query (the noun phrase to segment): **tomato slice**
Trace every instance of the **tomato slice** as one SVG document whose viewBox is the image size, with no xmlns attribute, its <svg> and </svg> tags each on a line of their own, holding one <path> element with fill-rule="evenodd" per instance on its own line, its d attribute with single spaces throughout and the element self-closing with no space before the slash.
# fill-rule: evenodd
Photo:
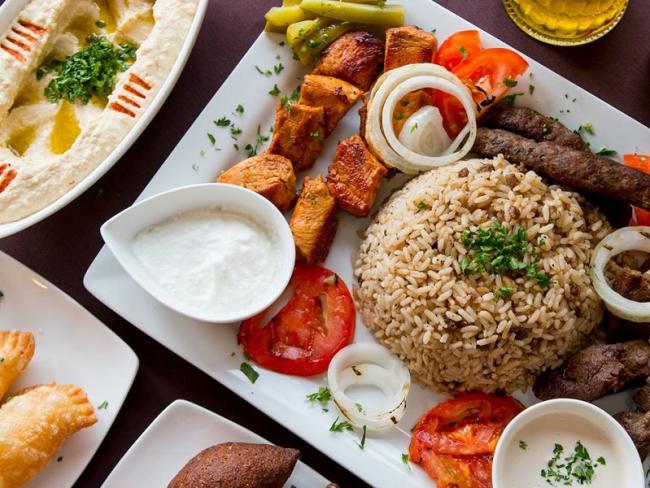
<svg viewBox="0 0 650 488">
<path fill-rule="evenodd" d="M 302 376 L 309 376 L 325 372 L 333 356 L 342 348 L 352 342 L 355 328 L 355 310 L 353 300 L 344 282 L 334 272 L 319 266 L 298 264 L 294 270 L 289 286 L 293 288 L 293 294 L 287 304 L 267 323 L 268 310 L 242 322 L 237 338 L 253 361 L 262 366 L 281 373 Z"/>
<path fill-rule="evenodd" d="M 454 486 L 473 488 L 491 487 L 491 472 L 492 458 L 498 441 L 505 427 L 524 407 L 513 398 L 477 393 L 471 393 L 459 396 L 438 405 L 425 414 L 415 427 L 409 449 L 410 461 L 421 463 L 423 467 L 441 488 Z"/>
<path fill-rule="evenodd" d="M 624 164 L 644 172 L 650 174 L 650 155 L 640 154 L 626 154 L 623 156 Z M 650 211 L 637 207 L 633 207 L 633 216 L 630 222 L 630 225 L 641 225 L 646 226 L 650 225 Z"/>
<path fill-rule="evenodd" d="M 436 53 L 434 59 L 434 63 L 442 66 L 451 71 L 462 62 L 482 50 L 479 31 L 475 30 L 468 30 L 454 33 L 443 42 Z"/>
<path fill-rule="evenodd" d="M 488 107 L 503 97 L 510 88 L 506 84 L 505 80 L 514 80 L 527 70 L 528 64 L 523 57 L 511 50 L 504 48 L 492 48 L 482 50 L 457 66 L 452 72 L 470 87 L 475 102 L 481 109 Z"/>
</svg>

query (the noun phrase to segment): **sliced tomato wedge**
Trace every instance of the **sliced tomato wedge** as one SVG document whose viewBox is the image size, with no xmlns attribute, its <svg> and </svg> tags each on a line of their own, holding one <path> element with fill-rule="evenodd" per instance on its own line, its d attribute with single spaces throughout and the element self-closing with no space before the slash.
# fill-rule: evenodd
<svg viewBox="0 0 650 488">
<path fill-rule="evenodd" d="M 626 154 L 623 156 L 624 164 L 644 172 L 650 174 L 650 155 L 640 154 Z M 637 207 L 633 207 L 633 215 L 629 225 L 639 225 L 646 226 L 650 225 L 650 211 Z"/>
<path fill-rule="evenodd" d="M 466 58 L 459 63 L 454 65 L 457 58 L 453 58 L 447 63 L 454 67 L 450 70 L 459 77 L 468 87 L 476 104 L 479 115 L 505 96 L 510 88 L 509 84 L 524 73 L 528 67 L 526 60 L 518 54 L 511 50 L 503 48 L 491 48 L 478 50 L 468 54 Z M 443 124 L 450 138 L 454 139 L 468 121 L 463 105 L 453 96 L 439 91 L 434 91 L 433 95 L 434 105 L 440 110 L 443 120 Z M 455 36 L 454 35 L 444 42 L 436 56 L 440 55 L 440 61 L 444 63 L 444 54 L 439 54 L 445 44 Z M 467 32 L 477 31 L 463 31 L 461 37 L 471 37 Z M 453 55 L 452 48 L 448 46 L 449 56 Z M 459 44 L 456 38 L 449 46 Z M 478 45 L 479 49 L 481 44 L 472 44 L 472 50 Z"/>
<path fill-rule="evenodd" d="M 434 59 L 434 63 L 442 66 L 451 71 L 462 62 L 482 50 L 479 31 L 475 30 L 468 30 L 454 33 L 443 42 L 436 53 Z"/>
<path fill-rule="evenodd" d="M 355 328 L 355 310 L 353 300 L 343 280 L 330 270 L 319 266 L 298 264 L 295 269 L 289 285 L 294 291 L 288 302 L 272 319 L 267 320 L 268 310 L 242 322 L 237 338 L 245 351 L 255 363 L 268 369 L 286 374 L 301 376 L 310 376 L 326 371 L 332 358 L 339 350 L 352 342 Z"/>
<path fill-rule="evenodd" d="M 491 48 L 482 50 L 457 66 L 453 71 L 461 80 L 467 84 L 471 91 L 475 102 L 483 110 L 502 98 L 510 88 L 505 80 L 515 80 L 527 70 L 528 64 L 523 57 L 511 50 L 504 48 Z"/>
<path fill-rule="evenodd" d="M 483 488 L 491 487 L 491 472 L 492 458 L 498 441 L 505 427 L 524 407 L 513 398 L 478 393 L 462 395 L 438 405 L 424 415 L 415 427 L 409 450 L 411 462 L 419 463 L 438 484 L 439 488 L 452 487 Z"/>
</svg>

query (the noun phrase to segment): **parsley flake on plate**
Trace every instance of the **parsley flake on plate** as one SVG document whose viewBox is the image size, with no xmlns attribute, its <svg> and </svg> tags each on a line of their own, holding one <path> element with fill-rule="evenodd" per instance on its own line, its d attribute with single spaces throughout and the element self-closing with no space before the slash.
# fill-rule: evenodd
<svg viewBox="0 0 650 488">
<path fill-rule="evenodd" d="M 318 402 L 323 410 L 324 412 L 329 410 L 326 408 L 331 400 L 331 392 L 329 388 L 320 386 L 317 392 L 306 395 L 307 401 L 313 403 Z"/>
<path fill-rule="evenodd" d="M 242 362 L 240 366 L 240 370 L 249 380 L 253 385 L 257 380 L 259 376 L 259 374 L 250 364 L 246 362 Z"/>
<path fill-rule="evenodd" d="M 329 429 L 330 432 L 337 432 L 352 431 L 353 429 L 352 425 L 349 422 L 345 421 L 340 421 L 339 423 L 339 417 L 337 417 L 331 425 Z"/>
</svg>

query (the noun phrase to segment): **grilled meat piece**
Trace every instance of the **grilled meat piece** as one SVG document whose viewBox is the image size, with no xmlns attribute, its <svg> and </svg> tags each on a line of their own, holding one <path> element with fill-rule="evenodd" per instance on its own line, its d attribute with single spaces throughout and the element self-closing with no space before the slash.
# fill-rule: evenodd
<svg viewBox="0 0 650 488">
<path fill-rule="evenodd" d="M 328 169 L 327 184 L 330 192 L 333 196 L 338 206 L 353 215 L 359 217 L 364 217 L 368 215 L 374 204 L 376 196 L 382 181 L 387 172 L 386 168 L 376 159 L 366 146 L 359 135 L 355 135 L 339 143 L 333 161 Z"/>
<path fill-rule="evenodd" d="M 437 47 L 437 41 L 436 37 L 433 33 L 421 30 L 420 28 L 413 26 L 405 26 L 401 27 L 391 28 L 386 31 L 386 42 L 384 66 L 384 70 L 387 71 L 409 64 L 424 63 L 431 63 Z"/>
<path fill-rule="evenodd" d="M 615 162 L 606 158 L 598 157 L 588 152 L 572 149 L 548 142 L 537 142 L 501 129 L 491 129 L 480 126 L 472 152 L 485 156 L 492 157 L 502 154 L 512 163 L 524 165 L 556 183 L 576 190 L 603 196 L 622 201 L 641 208 L 650 209 L 650 175 L 630 167 Z"/>
<path fill-rule="evenodd" d="M 614 276 L 612 283 L 612 288 L 618 293 L 624 297 L 637 302 L 650 302 L 650 275 L 630 268 L 625 266 L 620 266 L 614 262 L 610 262 L 608 267 Z"/>
<path fill-rule="evenodd" d="M 323 135 L 325 131 L 325 112 L 323 107 L 312 107 L 300 104 L 283 105 L 281 102 L 277 107 L 272 141 L 268 149 L 269 153 L 283 156 L 291 160 L 296 172 L 302 170 L 310 168 L 315 163 L 323 148 Z"/>
<path fill-rule="evenodd" d="M 355 31 L 344 34 L 332 43 L 315 68 L 312 74 L 331 76 L 347 81 L 363 91 L 367 91 L 379 73 L 384 59 L 384 44 L 374 35 L 368 32 L 360 31 Z"/>
<path fill-rule="evenodd" d="M 323 107 L 325 112 L 325 130 L 324 137 L 329 136 L 334 130 L 338 123 L 361 96 L 363 92 L 351 84 L 340 79 L 328 76 L 314 75 L 305 75 L 301 90 L 300 104 L 315 107 Z"/>
<path fill-rule="evenodd" d="M 580 136 L 555 120 L 540 114 L 532 109 L 520 107 L 512 107 L 504 103 L 499 103 L 482 116 L 479 120 L 481 125 L 492 128 L 504 129 L 539 142 L 553 142 L 559 145 L 583 151 L 589 150 Z"/>
<path fill-rule="evenodd" d="M 613 415 L 616 419 L 624 428 L 628 432 L 639 452 L 642 459 L 644 459 L 650 450 L 650 378 L 646 378 L 646 383 L 635 394 L 633 399 L 637 407 L 637 412 L 623 412 Z"/>
<path fill-rule="evenodd" d="M 335 200 L 330 194 L 321 175 L 317 178 L 305 177 L 303 187 L 293 212 L 290 222 L 290 227 L 292 231 L 296 247 L 298 258 L 312 264 L 324 261 L 326 257 L 335 234 L 337 225 Z"/>
<path fill-rule="evenodd" d="M 190 460 L 169 483 L 168 488 L 282 488 L 292 473 L 300 455 L 299 450 L 269 445 L 228 442 L 210 447 L 202 451 Z"/>
<path fill-rule="evenodd" d="M 650 378 L 646 378 L 646 383 L 634 394 L 633 399 L 636 405 L 638 410 L 644 413 L 650 411 Z"/>
<path fill-rule="evenodd" d="M 606 395 L 617 392 L 632 386 L 649 375 L 648 361 L 650 360 L 650 344 L 644 340 L 636 340 L 623 343 L 591 346 L 572 355 L 559 368 L 544 373 L 538 377 L 533 387 L 534 394 L 542 400 L 564 397 L 593 401 Z"/>
<path fill-rule="evenodd" d="M 296 196 L 296 179 L 292 164 L 290 160 L 282 156 L 266 153 L 242 161 L 221 174 L 216 180 L 220 183 L 226 183 L 241 186 L 256 192 L 268 199 L 282 211 L 286 211 L 291 208 Z"/>
</svg>

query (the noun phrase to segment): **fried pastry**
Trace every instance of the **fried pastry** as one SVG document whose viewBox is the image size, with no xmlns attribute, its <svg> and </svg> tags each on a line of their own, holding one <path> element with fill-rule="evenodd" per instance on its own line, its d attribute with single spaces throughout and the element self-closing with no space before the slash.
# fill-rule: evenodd
<svg viewBox="0 0 650 488">
<path fill-rule="evenodd" d="M 92 425 L 97 421 L 94 409 L 83 390 L 75 385 L 48 384 L 36 386 L 20 391 L 0 408 L 0 488 L 16 488 L 25 484 L 47 465 L 66 439 L 81 429 Z"/>
<path fill-rule="evenodd" d="M 29 332 L 15 331 L 0 331 L 0 399 L 4 396 L 11 385 L 25 369 L 33 356 L 35 347 L 35 343 L 33 334 Z"/>
</svg>

